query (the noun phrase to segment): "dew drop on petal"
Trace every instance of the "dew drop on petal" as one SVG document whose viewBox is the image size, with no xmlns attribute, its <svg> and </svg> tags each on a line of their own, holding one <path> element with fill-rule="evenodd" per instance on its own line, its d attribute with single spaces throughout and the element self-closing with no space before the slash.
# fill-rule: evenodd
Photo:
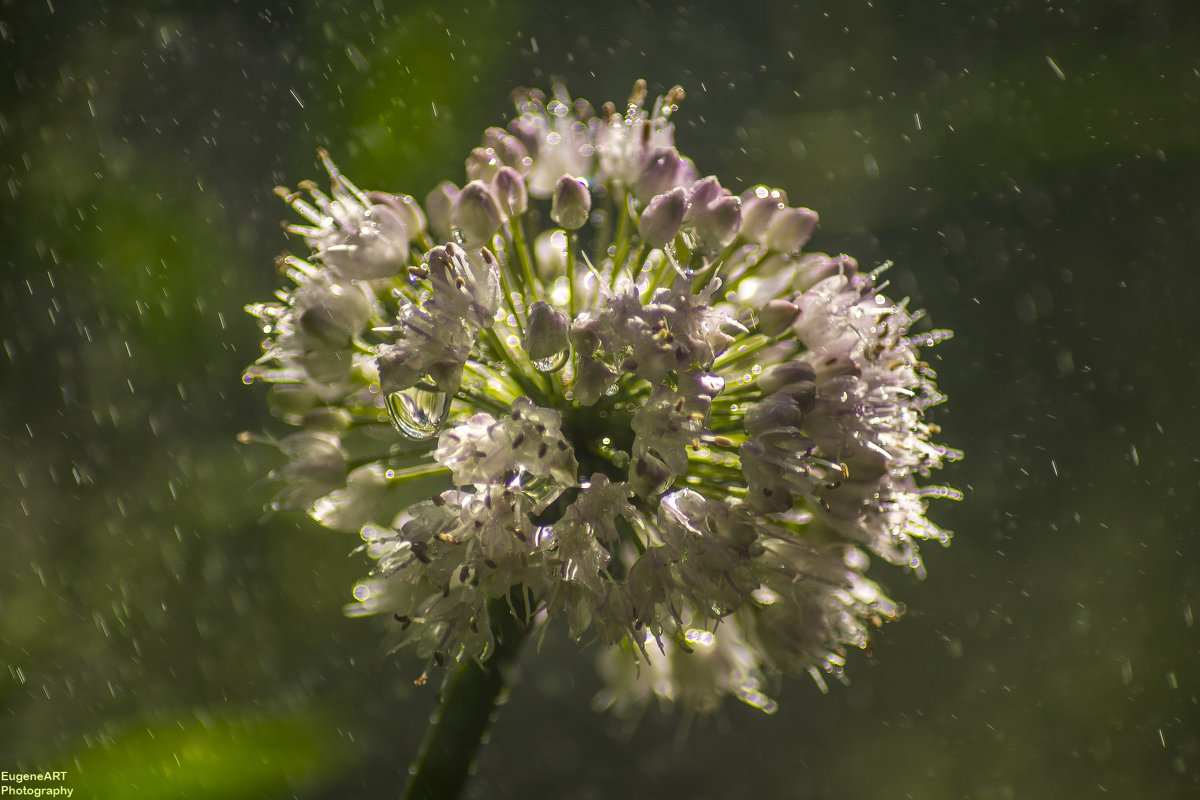
<svg viewBox="0 0 1200 800">
<path fill-rule="evenodd" d="M 414 440 L 422 440 L 430 438 L 437 434 L 448 413 L 451 403 L 451 397 L 444 392 L 416 386 L 390 393 L 386 399 L 387 408 L 392 424 L 403 435 Z"/>
<path fill-rule="evenodd" d="M 536 476 L 522 469 L 509 485 L 509 488 L 522 493 L 532 501 L 534 513 L 541 513 L 562 495 L 565 487 L 558 481 L 550 476 Z"/>
<path fill-rule="evenodd" d="M 545 373 L 552 373 L 561 369 L 567 363 L 569 355 L 569 348 L 565 348 L 561 351 L 545 359 L 537 360 L 532 360 L 533 366 L 539 371 Z"/>
<path fill-rule="evenodd" d="M 566 558 L 562 566 L 562 576 L 564 580 L 570 582 L 578 579 L 581 570 L 577 561 L 570 558 Z"/>
</svg>

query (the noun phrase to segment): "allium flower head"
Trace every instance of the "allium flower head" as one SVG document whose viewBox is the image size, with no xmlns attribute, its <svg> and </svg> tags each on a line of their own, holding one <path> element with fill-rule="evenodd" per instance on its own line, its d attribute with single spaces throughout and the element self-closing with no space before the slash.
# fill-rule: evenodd
<svg viewBox="0 0 1200 800">
<path fill-rule="evenodd" d="M 707 711 L 726 693 L 767 711 L 766 675 L 804 672 L 841 677 L 848 647 L 867 648 L 871 629 L 901 612 L 866 573 L 873 557 L 922 573 L 918 542 L 950 538 L 925 516 L 927 500 L 958 493 L 920 482 L 958 453 L 935 443 L 924 411 L 943 400 L 918 350 L 950 335 L 911 332 L 918 315 L 883 294 L 882 267 L 863 271 L 852 258 L 805 251 L 818 219 L 814 211 L 790 206 L 782 191 L 759 186 L 736 195 L 677 152 L 671 118 L 684 93 L 677 88 L 648 106 L 641 81 L 624 109 L 572 101 L 563 90 L 518 92 L 517 113 L 506 129 L 491 128 L 467 159 L 466 185 L 440 184 L 423 210 L 408 196 L 358 190 L 322 153 L 332 188 L 279 192 L 306 222 L 287 226 L 314 251 L 307 260 L 286 256 L 279 264 L 293 285 L 273 302 L 248 306 L 267 336 L 262 357 L 245 378 L 269 381 L 274 413 L 300 430 L 277 442 L 289 462 L 272 475 L 283 482 L 275 509 L 305 508 L 323 526 L 359 532 L 377 568 L 355 588 L 351 615 L 386 613 L 395 619 L 398 640 L 430 665 L 487 658 L 495 645 L 489 616 L 516 586 L 529 597 L 527 625 L 559 620 L 573 638 L 602 641 L 609 687 L 599 701 L 626 710 L 657 696 Z"/>
</svg>

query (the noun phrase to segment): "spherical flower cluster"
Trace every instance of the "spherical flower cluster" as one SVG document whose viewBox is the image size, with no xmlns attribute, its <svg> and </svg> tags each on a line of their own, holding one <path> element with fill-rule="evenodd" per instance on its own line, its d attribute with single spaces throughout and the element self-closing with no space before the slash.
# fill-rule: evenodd
<svg viewBox="0 0 1200 800">
<path fill-rule="evenodd" d="M 726 693 L 770 711 L 765 676 L 788 672 L 840 677 L 848 647 L 867 648 L 871 629 L 901 612 L 866 573 L 871 556 L 921 572 L 917 542 L 949 536 L 925 517 L 928 498 L 958 496 L 953 490 L 917 483 L 958 453 L 930 441 L 936 431 L 923 412 L 943 400 L 917 350 L 949 335 L 910 332 L 917 315 L 881 294 L 880 269 L 862 270 L 851 257 L 806 252 L 818 215 L 790 205 L 783 191 L 757 186 L 735 195 L 677 151 L 670 119 L 683 93 L 676 88 L 649 107 L 640 81 L 625 108 L 596 111 L 563 91 L 517 93 L 517 114 L 505 128 L 489 128 L 466 160 L 466 185 L 440 184 L 420 206 L 408 196 L 360 191 L 321 153 L 332 184 L 329 194 L 312 184 L 280 193 L 305 222 L 286 226 L 313 250 L 308 260 L 287 255 L 278 264 L 293 284 L 273 302 L 248 306 L 268 339 L 245 381 L 268 380 L 273 413 L 299 430 L 275 442 L 288 461 L 272 475 L 282 483 L 275 509 L 306 509 L 322 526 L 359 533 L 377 567 L 354 591 L 353 615 L 386 612 L 426 666 L 489 658 L 497 600 L 519 587 L 527 599 L 522 626 L 560 620 L 572 637 L 603 642 L 604 704 L 631 710 L 656 697 L 707 711 Z"/>
</svg>

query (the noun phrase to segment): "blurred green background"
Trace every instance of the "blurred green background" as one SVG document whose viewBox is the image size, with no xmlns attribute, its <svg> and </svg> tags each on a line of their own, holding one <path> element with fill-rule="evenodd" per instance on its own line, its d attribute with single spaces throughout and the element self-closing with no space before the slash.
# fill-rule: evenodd
<svg viewBox="0 0 1200 800">
<path fill-rule="evenodd" d="M 66 769 L 76 797 L 364 798 L 397 795 L 434 704 L 431 689 L 414 689 L 410 662 L 382 654 L 381 622 L 344 619 L 341 609 L 367 565 L 353 544 L 298 514 L 261 518 L 278 452 L 235 444 L 238 431 L 271 428 L 261 387 L 243 387 L 239 372 L 258 355 L 257 330 L 240 308 L 276 290 L 273 256 L 287 247 L 272 186 L 320 176 L 314 149 L 323 145 L 361 186 L 423 195 L 441 178 L 462 179 L 464 158 L 486 126 L 508 119 L 510 90 L 564 76 L 575 95 L 622 101 L 635 78 L 687 88 L 676 138 L 701 169 L 737 189 L 763 181 L 822 213 L 815 246 L 872 264 L 893 259 L 892 288 L 957 335 L 930 355 L 952 400 L 933 415 L 968 458 L 943 474 L 967 499 L 935 507 L 933 517 L 957 533 L 952 548 L 927 547 L 928 580 L 875 567 L 908 614 L 878 635 L 873 656 L 853 653 L 849 684 L 823 696 L 806 680 L 785 682 L 774 717 L 732 703 L 710 720 L 650 712 L 635 729 L 592 711 L 595 654 L 553 635 L 530 651 L 468 790 L 470 797 L 1159 798 L 1200 797 L 1200 662 L 1194 616 L 1200 613 L 1197 315 L 1200 238 L 1200 8 L 1191 0 L 898 4 L 875 2 L 633 4 L 368 2 L 153 3 L 0 0 L 0 122 L 4 250 L 0 310 L 0 770 Z"/>
</svg>

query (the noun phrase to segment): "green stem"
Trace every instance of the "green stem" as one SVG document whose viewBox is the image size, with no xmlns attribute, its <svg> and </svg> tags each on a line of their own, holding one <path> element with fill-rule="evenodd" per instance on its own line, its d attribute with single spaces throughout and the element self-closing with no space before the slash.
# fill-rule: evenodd
<svg viewBox="0 0 1200 800">
<path fill-rule="evenodd" d="M 576 260 L 575 249 L 577 238 L 575 231 L 567 231 L 566 274 L 568 284 L 569 296 L 568 307 L 570 319 L 574 320 L 576 313 Z"/>
<path fill-rule="evenodd" d="M 719 370 L 726 369 L 735 363 L 749 357 L 766 348 L 784 343 L 788 341 L 763 336 L 758 342 L 746 345 L 740 350 L 732 353 L 728 351 L 714 361 L 713 370 Z"/>
<path fill-rule="evenodd" d="M 525 329 L 513 300 L 512 293 L 508 278 L 509 269 L 501 269 L 499 272 L 504 302 L 514 318 L 516 325 L 522 339 L 525 339 Z M 509 263 L 511 266 L 511 252 L 509 255 Z"/>
<path fill-rule="evenodd" d="M 523 228 L 522 218 L 518 217 L 511 223 L 511 231 L 514 248 L 517 252 L 518 260 L 521 266 L 526 297 L 525 307 L 528 309 L 536 301 L 541 299 L 538 281 L 534 273 L 530 255 Z"/>
<path fill-rule="evenodd" d="M 496 357 L 505 362 L 510 371 L 509 375 L 528 396 L 537 403 L 545 403 L 545 397 L 538 387 L 531 383 L 523 369 L 517 363 L 514 356 L 493 328 L 483 328 L 485 340 L 491 347 Z"/>
<path fill-rule="evenodd" d="M 644 241 L 639 246 L 634 260 L 634 264 L 631 270 L 631 281 L 636 284 L 638 276 L 643 268 L 650 253 L 650 249 Z"/>
<path fill-rule="evenodd" d="M 772 252 L 764 247 L 757 257 L 754 261 L 748 261 L 742 270 L 735 275 L 731 276 L 728 284 L 722 287 L 727 297 L 734 292 L 741 283 L 743 279 L 755 273 L 764 261 L 769 257 Z"/>
<path fill-rule="evenodd" d="M 610 286 L 615 286 L 616 280 L 627 254 L 630 242 L 630 238 L 627 233 L 630 214 L 628 196 L 627 192 L 623 187 L 618 194 L 617 211 L 620 215 L 618 223 Z"/>
<path fill-rule="evenodd" d="M 524 620 L 528 608 L 523 587 L 516 587 L 508 598 L 495 598 L 488 603 L 488 613 L 496 643 L 495 650 L 483 666 L 472 661 L 458 666 L 433 724 L 410 771 L 412 776 L 404 795 L 405 800 L 438 800 L 460 796 L 497 704 L 510 680 L 513 666 L 529 630 Z M 523 620 L 520 624 L 514 613 Z"/>
<path fill-rule="evenodd" d="M 703 289 L 716 275 L 721 266 L 727 261 L 729 257 L 743 245 L 743 241 L 740 235 L 734 238 L 711 263 L 707 269 L 693 282 L 694 290 L 698 291 Z"/>
</svg>

